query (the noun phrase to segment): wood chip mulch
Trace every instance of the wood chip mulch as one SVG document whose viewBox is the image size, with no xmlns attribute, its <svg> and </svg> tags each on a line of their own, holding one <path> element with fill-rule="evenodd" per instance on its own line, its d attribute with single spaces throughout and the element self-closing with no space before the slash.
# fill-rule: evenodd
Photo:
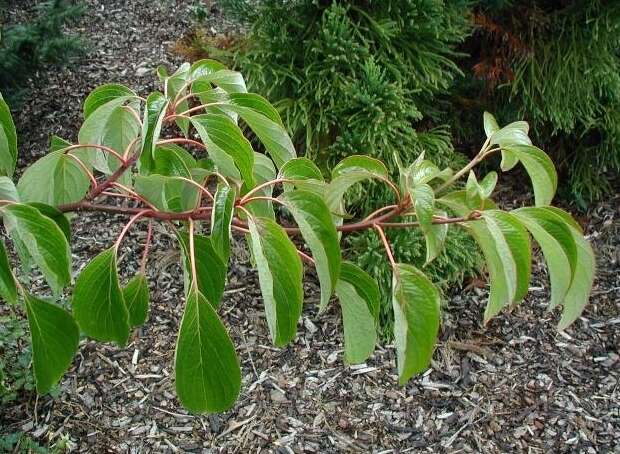
<svg viewBox="0 0 620 454">
<path fill-rule="evenodd" d="M 309 274 L 306 286 L 306 305 L 296 341 L 282 350 L 270 344 L 255 272 L 251 269 L 242 242 L 238 240 L 220 313 L 236 344 L 244 372 L 241 397 L 233 409 L 221 415 L 196 416 L 188 414 L 175 399 L 173 371 L 174 344 L 183 306 L 182 276 L 173 239 L 162 227 L 157 229 L 150 269 L 151 311 L 147 324 L 136 332 L 129 346 L 124 349 L 83 339 L 78 357 L 61 383 L 58 398 L 28 396 L 0 410 L 0 433 L 23 431 L 46 445 L 68 435 L 75 450 L 82 452 L 382 452 L 619 452 L 620 432 L 620 196 L 614 196 L 590 210 L 587 233 L 597 253 L 598 271 L 591 302 L 581 318 L 563 334 L 554 329 L 560 314 L 546 311 L 549 291 L 545 268 L 536 264 L 530 295 L 510 313 L 504 312 L 483 328 L 481 320 L 488 291 L 476 288 L 453 297 L 445 303 L 441 339 L 430 370 L 404 387 L 397 387 L 394 347 L 382 344 L 365 364 L 351 368 L 343 364 L 342 333 L 337 305 L 318 317 L 316 279 Z M 69 69 L 43 74 L 33 80 L 32 96 L 16 115 L 21 145 L 21 166 L 46 153 L 49 133 L 75 140 L 81 119 L 81 103 L 89 91 L 102 82 L 122 82 L 142 93 L 154 87 L 153 69 L 161 63 L 173 67 L 180 62 L 170 51 L 171 44 L 192 25 L 188 14 L 193 1 L 87 0 L 88 13 L 71 31 L 84 35 L 91 47 L 87 58 Z M 111 244 L 121 228 L 122 219 L 92 214 L 73 220 L 75 269 L 80 270 L 90 258 Z M 135 228 L 122 248 L 121 271 L 125 279 L 135 271 L 145 232 Z M 224 25 L 215 8 L 208 20 L 214 34 Z M 9 9 L 18 17 L 29 1 Z"/>
</svg>

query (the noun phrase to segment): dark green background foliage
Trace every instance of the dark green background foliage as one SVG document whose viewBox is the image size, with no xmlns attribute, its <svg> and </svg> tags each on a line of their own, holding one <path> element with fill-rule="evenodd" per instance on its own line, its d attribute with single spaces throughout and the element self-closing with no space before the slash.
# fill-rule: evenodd
<svg viewBox="0 0 620 454">
<path fill-rule="evenodd" d="M 35 72 L 46 65 L 62 65 L 67 63 L 69 59 L 81 53 L 83 44 L 77 37 L 67 35 L 63 30 L 63 26 L 68 22 L 80 16 L 84 9 L 81 5 L 72 3 L 66 0 L 53 0 L 39 3 L 36 7 L 35 15 L 27 22 L 19 24 L 3 27 L 0 42 L 0 90 L 9 101 L 14 103 L 20 97 L 20 92 L 25 82 Z"/>
<path fill-rule="evenodd" d="M 298 1 L 268 0 L 258 2 L 229 0 L 222 2 L 226 12 L 249 23 L 250 34 L 235 57 L 235 63 L 245 75 L 252 90 L 262 93 L 279 107 L 297 146 L 325 172 L 344 157 L 360 153 L 382 159 L 396 178 L 398 173 L 395 155 L 405 162 L 411 162 L 422 152 L 441 167 L 462 165 L 466 159 L 454 150 L 449 127 L 441 122 L 442 108 L 436 97 L 446 94 L 458 73 L 455 48 L 469 34 L 468 1 L 407 0 L 334 2 L 305 0 Z M 446 251 L 427 270 L 436 283 L 453 284 L 476 272 L 480 259 L 473 242 L 451 228 L 446 245 Z M 366 232 L 347 242 L 348 254 L 381 282 L 385 291 L 391 288 L 391 271 L 375 232 Z M 350 212 L 360 215 L 392 201 L 391 194 L 383 185 L 366 183 L 348 197 Z M 398 257 L 409 263 L 423 265 L 425 253 L 424 239 L 420 233 L 408 229 L 390 233 Z M 390 298 L 386 295 L 382 310 L 383 327 L 390 326 Z"/>
<path fill-rule="evenodd" d="M 453 102 L 455 117 L 450 123 L 457 126 L 457 141 L 469 144 L 477 143 L 482 135 L 477 119 L 484 109 L 496 112 L 501 123 L 525 118 L 533 127 L 533 140 L 550 154 L 563 175 L 566 184 L 564 194 L 582 206 L 601 197 L 610 190 L 620 168 L 620 2 L 599 0 L 591 1 L 483 1 L 474 11 L 475 32 L 461 48 L 471 56 L 460 64 L 466 75 L 459 79 Z"/>
</svg>

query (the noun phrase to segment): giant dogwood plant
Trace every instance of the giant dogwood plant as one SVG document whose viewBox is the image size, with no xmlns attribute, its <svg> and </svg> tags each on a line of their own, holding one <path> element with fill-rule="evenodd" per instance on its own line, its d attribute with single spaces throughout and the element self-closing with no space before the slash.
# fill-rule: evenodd
<svg viewBox="0 0 620 454">
<path fill-rule="evenodd" d="M 380 292 L 375 282 L 363 270 L 341 258 L 340 236 L 372 228 L 381 239 L 393 270 L 394 335 L 400 384 L 428 368 L 440 326 L 440 294 L 421 269 L 395 261 L 384 230 L 396 228 L 420 228 L 426 239 L 426 261 L 431 262 L 440 252 L 449 227 L 465 228 L 477 241 L 486 259 L 491 290 L 483 321 L 487 321 L 505 307 L 519 303 L 527 294 L 531 273 L 531 235 L 546 258 L 551 284 L 551 307 L 563 306 L 559 329 L 567 327 L 580 315 L 591 291 L 594 271 L 593 253 L 578 224 L 566 212 L 550 206 L 558 182 L 550 157 L 530 143 L 527 122 L 516 122 L 500 128 L 490 113 L 483 117 L 487 138 L 477 156 L 461 170 L 440 169 L 422 156 L 400 169 L 399 181 L 393 181 L 383 162 L 361 155 L 344 158 L 327 177 L 310 160 L 298 157 L 276 109 L 262 97 L 248 92 L 242 76 L 211 60 L 181 65 L 171 76 L 161 68 L 158 73 L 164 88 L 143 98 L 125 86 L 110 83 L 97 88 L 84 100 L 84 121 L 75 144 L 54 136 L 49 153 L 27 168 L 15 186 L 11 178 L 16 167 L 17 139 L 10 113 L 3 100 L 0 105 L 0 215 L 24 269 L 39 268 L 54 297 L 35 296 L 18 278 L 0 241 L 0 295 L 8 304 L 25 306 L 32 341 L 34 374 L 38 393 L 46 393 L 61 378 L 78 349 L 80 333 L 97 340 L 125 346 L 133 329 L 148 319 L 149 291 L 146 273 L 153 222 L 159 222 L 174 232 L 180 248 L 185 280 L 185 305 L 175 352 L 175 379 L 178 398 L 187 409 L 196 413 L 224 411 L 234 405 L 241 387 L 241 370 L 234 346 L 218 314 L 226 281 L 232 229 L 244 233 L 256 266 L 272 343 L 280 347 L 294 340 L 303 304 L 303 264 L 315 269 L 320 283 L 320 312 L 332 304 L 341 305 L 347 363 L 361 363 L 373 353 Z M 114 244 L 91 260 L 72 282 L 70 222 L 65 214 L 95 211 L 125 215 L 129 218 Z M 503 172 L 521 163 L 531 178 L 536 205 L 503 212 L 491 199 L 498 175 L 492 171 L 479 180 L 472 169 L 485 158 L 501 152 Z M 393 202 L 356 220 L 346 213 L 345 194 L 352 186 L 370 180 L 385 184 L 393 191 Z M 139 221 L 149 224 L 140 270 L 127 282 L 121 282 L 117 269 L 118 251 L 127 232 Z M 70 304 L 61 304 L 67 288 L 73 286 Z M 290 237 L 302 239 L 307 253 L 299 249 Z M 463 189 L 452 188 L 461 177 L 468 177 Z M 284 214 L 290 218 L 285 228 L 278 222 Z M 253 143 L 260 144 L 265 153 L 255 151 Z"/>
</svg>

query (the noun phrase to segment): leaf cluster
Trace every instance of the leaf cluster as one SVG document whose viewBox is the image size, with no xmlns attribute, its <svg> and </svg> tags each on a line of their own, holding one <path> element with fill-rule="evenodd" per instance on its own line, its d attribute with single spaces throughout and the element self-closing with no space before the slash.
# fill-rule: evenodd
<svg viewBox="0 0 620 454">
<path fill-rule="evenodd" d="M 441 321 L 440 292 L 420 266 L 396 260 L 386 230 L 418 228 L 425 243 L 424 266 L 443 254 L 449 229 L 461 228 L 475 240 L 484 254 L 490 278 L 490 295 L 484 317 L 485 323 L 503 309 L 524 300 L 531 276 L 531 237 L 539 244 L 548 264 L 552 291 L 550 307 L 563 306 L 559 329 L 564 329 L 578 318 L 588 300 L 594 275 L 594 255 L 578 224 L 565 212 L 550 205 L 557 187 L 557 174 L 549 157 L 530 142 L 528 123 L 520 121 L 500 127 L 492 115 L 484 113 L 485 142 L 476 157 L 459 169 L 439 166 L 422 153 L 411 163 L 395 158 L 399 176 L 393 177 L 383 161 L 364 155 L 350 155 L 336 164 L 326 178 L 314 161 L 298 156 L 277 110 L 264 97 L 248 92 L 243 76 L 210 59 L 182 65 L 173 73 L 158 68 L 162 89 L 143 98 L 124 85 L 108 84 L 96 88 L 83 103 L 84 120 L 76 144 L 53 137 L 50 152 L 27 168 L 15 185 L 12 179 L 17 159 L 17 137 L 7 105 L 0 99 L 0 216 L 25 271 L 35 267 L 42 273 L 52 297 L 33 295 L 11 265 L 3 241 L 0 250 L 0 295 L 7 304 L 26 312 L 30 334 L 36 391 L 47 394 L 71 364 L 82 335 L 125 348 L 134 329 L 147 321 L 150 301 L 147 271 L 153 223 L 158 222 L 175 234 L 181 254 L 184 288 L 184 308 L 175 351 L 175 385 L 180 402 L 194 413 L 223 411 L 234 405 L 241 388 L 241 371 L 234 344 L 221 317 L 232 230 L 244 233 L 257 272 L 270 338 L 277 347 L 294 341 L 304 302 L 304 265 L 315 271 L 320 285 L 319 312 L 334 304 L 341 306 L 346 363 L 361 363 L 373 354 L 382 293 L 374 279 L 359 267 L 342 259 L 341 236 L 372 230 L 382 244 L 391 269 L 391 297 L 399 382 L 403 384 L 429 366 Z M 71 227 L 65 214 L 95 211 L 125 215 L 129 218 L 114 244 L 99 253 L 72 280 Z M 493 154 L 501 154 L 503 172 L 521 164 L 531 178 L 536 206 L 502 212 L 491 199 L 498 177 L 494 171 L 478 178 L 473 168 Z M 147 223 L 147 234 L 140 266 L 135 275 L 123 283 L 117 266 L 124 237 L 138 223 Z M 373 181 L 391 191 L 391 202 L 361 215 L 351 214 L 346 194 L 357 184 Z M 247 127 L 266 152 L 258 153 L 244 132 Z M 455 182 L 467 175 L 465 190 L 454 189 Z M 291 219 L 283 226 L 281 212 Z M 302 239 L 301 250 L 291 237 Z"/>
</svg>

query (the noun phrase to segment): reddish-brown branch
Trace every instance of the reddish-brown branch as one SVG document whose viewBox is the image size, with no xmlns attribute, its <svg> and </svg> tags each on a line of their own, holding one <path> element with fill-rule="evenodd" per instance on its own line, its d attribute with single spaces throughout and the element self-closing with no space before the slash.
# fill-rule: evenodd
<svg viewBox="0 0 620 454">
<path fill-rule="evenodd" d="M 115 150 L 109 147 L 103 145 L 91 144 L 75 144 L 77 145 L 72 145 L 64 149 L 64 153 L 67 154 L 71 151 L 77 149 L 84 149 L 82 148 L 91 149 L 96 149 L 104 151 L 112 155 L 118 159 L 121 163 L 125 163 L 125 159 Z"/>
<path fill-rule="evenodd" d="M 170 143 L 181 143 L 193 145 L 204 149 L 207 149 L 206 145 L 205 145 L 201 142 L 195 140 L 183 138 L 174 138 L 170 139 L 159 140 L 156 145 L 160 145 Z"/>
<path fill-rule="evenodd" d="M 299 250 L 297 250 L 298 254 L 303 261 L 313 266 L 315 266 L 315 260 L 310 256 Z"/>
<path fill-rule="evenodd" d="M 391 247 L 383 230 L 379 225 L 374 225 L 374 229 L 376 230 L 380 237 L 384 246 L 387 255 L 392 268 L 396 270 L 396 263 L 394 259 Z"/>
<path fill-rule="evenodd" d="M 140 270 L 142 275 L 146 275 L 146 266 L 148 258 L 148 255 L 152 237 L 152 221 L 149 221 L 146 240 L 145 241 L 144 249 L 141 264 Z"/>
</svg>

